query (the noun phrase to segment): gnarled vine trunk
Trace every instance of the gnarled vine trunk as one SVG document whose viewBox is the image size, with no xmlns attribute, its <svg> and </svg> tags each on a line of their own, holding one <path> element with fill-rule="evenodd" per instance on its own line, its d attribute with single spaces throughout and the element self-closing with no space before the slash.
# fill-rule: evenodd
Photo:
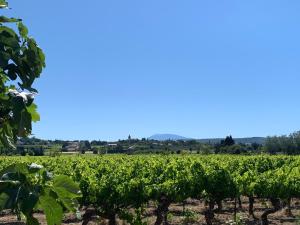
<svg viewBox="0 0 300 225">
<path fill-rule="evenodd" d="M 167 217 L 170 204 L 171 203 L 166 196 L 162 195 L 158 203 L 158 208 L 157 206 L 156 213 L 157 217 L 156 220 L 155 225 L 159 225 L 163 224 L 164 225 L 168 225 Z"/>
<path fill-rule="evenodd" d="M 290 217 L 294 217 L 291 210 L 291 198 L 287 199 L 284 201 L 285 205 L 285 212 L 286 216 Z"/>
<path fill-rule="evenodd" d="M 219 212 L 224 209 L 223 208 L 222 200 L 217 200 L 216 202 L 218 207 L 216 211 Z"/>
<path fill-rule="evenodd" d="M 234 217 L 236 220 L 237 212 L 237 198 L 234 198 Z"/>
<path fill-rule="evenodd" d="M 108 215 L 109 225 L 116 225 L 116 213 L 113 212 Z"/>
<path fill-rule="evenodd" d="M 91 221 L 93 216 L 97 215 L 97 213 L 95 209 L 93 208 L 87 208 L 85 211 L 85 212 L 82 217 L 82 225 L 86 225 Z"/>
<path fill-rule="evenodd" d="M 204 212 L 205 216 L 205 218 L 207 225 L 211 225 L 213 224 L 212 222 L 214 218 L 214 210 L 213 212 L 215 203 L 214 201 L 209 201 L 208 203 L 208 207 L 206 211 Z"/>
<path fill-rule="evenodd" d="M 115 209 L 109 209 L 107 205 L 105 211 L 105 212 L 100 213 L 100 215 L 104 218 L 108 220 L 108 224 L 110 225 L 114 225 L 118 224 L 116 223 L 117 211 L 119 210 Z"/>
<path fill-rule="evenodd" d="M 250 196 L 249 199 L 249 207 L 248 211 L 249 215 L 250 216 L 255 219 L 257 219 L 257 218 L 254 214 L 254 203 L 255 201 L 253 196 Z"/>
<path fill-rule="evenodd" d="M 277 198 L 271 198 L 270 200 L 272 204 L 273 208 L 271 209 L 266 210 L 261 216 L 261 225 L 268 225 L 269 223 L 268 218 L 267 218 L 269 214 L 271 214 L 276 212 L 281 209 L 280 204 L 280 200 Z"/>
<path fill-rule="evenodd" d="M 239 209 L 242 209 L 242 204 L 241 197 L 238 197 L 238 203 Z"/>
<path fill-rule="evenodd" d="M 183 213 L 187 210 L 185 210 L 186 203 L 185 199 L 182 203 L 182 207 Z"/>
</svg>

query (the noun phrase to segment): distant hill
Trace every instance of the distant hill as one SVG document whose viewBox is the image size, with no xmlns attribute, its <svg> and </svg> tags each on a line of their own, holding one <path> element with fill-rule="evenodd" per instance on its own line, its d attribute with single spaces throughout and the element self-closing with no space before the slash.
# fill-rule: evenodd
<svg viewBox="0 0 300 225">
<path fill-rule="evenodd" d="M 171 140 L 186 140 L 190 139 L 182 136 L 181 136 L 173 134 L 156 134 L 151 136 L 147 139 L 152 140 L 162 141 Z"/>
<path fill-rule="evenodd" d="M 266 138 L 262 137 L 247 137 L 245 138 L 234 138 L 234 140 L 236 143 L 245 144 L 250 144 L 255 143 L 260 144 L 264 144 Z M 225 139 L 223 138 L 210 138 L 206 139 L 198 139 L 196 140 L 202 143 L 206 143 L 215 144 L 222 142 L 220 141 Z"/>
<path fill-rule="evenodd" d="M 217 144 L 221 142 L 224 138 L 216 138 L 198 139 L 194 139 L 181 136 L 174 134 L 155 134 L 148 138 L 150 140 L 164 141 L 169 140 L 196 140 L 202 143 Z M 234 139 L 236 143 L 245 144 L 251 144 L 253 143 L 264 144 L 265 140 L 265 138 L 263 137 L 247 137 L 245 138 L 234 138 Z"/>
</svg>

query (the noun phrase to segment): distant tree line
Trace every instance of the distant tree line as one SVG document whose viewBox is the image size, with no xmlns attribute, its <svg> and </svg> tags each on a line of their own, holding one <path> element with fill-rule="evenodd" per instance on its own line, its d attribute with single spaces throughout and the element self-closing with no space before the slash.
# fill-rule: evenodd
<svg viewBox="0 0 300 225">
<path fill-rule="evenodd" d="M 300 131 L 293 133 L 289 135 L 275 136 L 267 137 L 263 148 L 264 151 L 271 154 L 283 153 L 284 154 L 293 155 L 300 154 Z"/>
<path fill-rule="evenodd" d="M 112 154 L 116 153 L 137 154 L 157 153 L 158 154 L 222 154 L 257 154 L 261 153 L 278 154 L 284 154 L 293 155 L 300 154 L 300 131 L 288 135 L 266 137 L 264 144 L 252 143 L 239 143 L 230 135 L 218 143 L 202 143 L 196 140 L 171 140 L 161 141 L 149 140 L 145 138 L 141 139 L 134 139 L 129 135 L 128 139 L 111 142 L 96 140 L 90 141 L 86 140 L 78 141 L 52 140 L 44 140 L 33 137 L 31 138 L 20 138 L 16 150 L 12 151 L 12 149 L 0 148 L 0 154 L 5 155 L 11 155 L 15 154 L 22 155 L 48 155 L 44 153 L 48 151 L 56 153 L 55 154 L 66 151 L 70 151 L 68 146 L 77 143 L 76 151 L 83 154 L 87 151 L 91 151 L 95 154 L 104 154 L 108 153 Z"/>
<path fill-rule="evenodd" d="M 261 151 L 262 145 L 261 145 L 257 143 L 252 143 L 246 144 L 236 143 L 232 136 L 228 136 L 218 144 L 216 144 L 214 149 L 216 154 L 220 153 L 233 154 L 245 154 L 258 153 Z"/>
</svg>

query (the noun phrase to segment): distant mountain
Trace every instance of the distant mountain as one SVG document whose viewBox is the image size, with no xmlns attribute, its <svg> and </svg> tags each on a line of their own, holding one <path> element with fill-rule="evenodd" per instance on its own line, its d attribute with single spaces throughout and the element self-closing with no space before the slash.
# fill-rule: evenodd
<svg viewBox="0 0 300 225">
<path fill-rule="evenodd" d="M 162 141 L 171 140 L 186 140 L 190 139 L 182 136 L 181 136 L 173 134 L 156 134 L 151 136 L 147 139 L 152 140 Z"/>
</svg>

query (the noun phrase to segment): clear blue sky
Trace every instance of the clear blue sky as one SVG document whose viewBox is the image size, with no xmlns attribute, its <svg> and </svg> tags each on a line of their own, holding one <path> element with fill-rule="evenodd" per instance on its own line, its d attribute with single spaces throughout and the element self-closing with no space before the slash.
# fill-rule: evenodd
<svg viewBox="0 0 300 225">
<path fill-rule="evenodd" d="M 6 13 L 21 17 L 46 54 L 47 60 L 47 67 L 35 86 L 39 91 L 37 101 L 42 121 L 34 125 L 34 133 L 37 137 L 53 139 L 90 139 L 113 140 L 126 138 L 130 134 L 134 137 L 147 137 L 155 133 L 173 133 L 194 138 L 221 137 L 231 134 L 235 137 L 275 135 L 286 134 L 300 129 L 300 28 L 300 1 L 262 0 L 243 1 L 237 0 L 191 0 L 187 1 L 177 0 L 141 0 L 111 1 L 92 0 L 84 1 L 58 0 L 44 1 L 30 0 L 10 0 L 10 6 L 14 9 Z"/>
</svg>

